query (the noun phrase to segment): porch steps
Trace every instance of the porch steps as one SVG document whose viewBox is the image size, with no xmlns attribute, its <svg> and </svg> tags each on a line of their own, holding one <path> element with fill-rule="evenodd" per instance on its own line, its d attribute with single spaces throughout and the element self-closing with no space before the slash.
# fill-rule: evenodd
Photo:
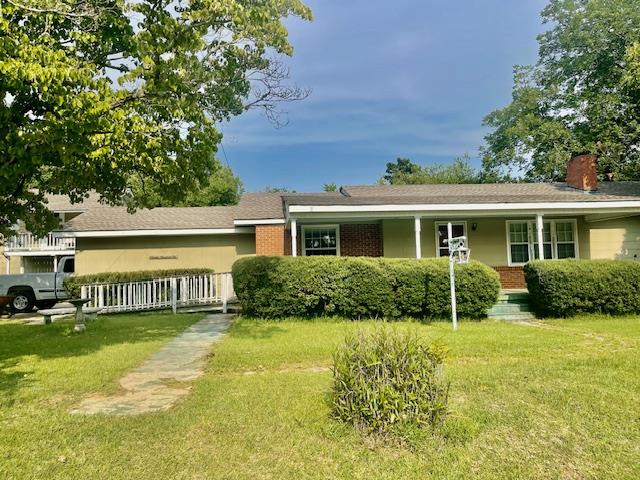
<svg viewBox="0 0 640 480">
<path fill-rule="evenodd" d="M 523 321 L 535 319 L 534 315 L 531 311 L 529 303 L 529 296 L 528 292 L 501 292 L 498 299 L 498 303 L 491 308 L 487 313 L 488 317 L 493 319 L 511 321 Z"/>
</svg>

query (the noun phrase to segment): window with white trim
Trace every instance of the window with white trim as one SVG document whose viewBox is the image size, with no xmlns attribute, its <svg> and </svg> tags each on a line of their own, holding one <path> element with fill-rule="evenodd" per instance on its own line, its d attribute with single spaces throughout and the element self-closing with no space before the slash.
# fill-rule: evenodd
<svg viewBox="0 0 640 480">
<path fill-rule="evenodd" d="M 578 258 L 577 235 L 577 223 L 575 219 L 564 219 L 560 220 L 544 220 L 543 225 L 543 239 L 544 259 Z M 508 255 L 509 265 L 521 265 L 532 259 L 539 258 L 538 242 L 535 221 L 514 221 L 508 220 L 507 225 Z"/>
<path fill-rule="evenodd" d="M 318 256 L 320 255 L 339 256 L 339 227 L 336 225 L 324 225 L 322 226 L 304 226 L 302 230 L 303 236 L 303 255 L 308 256 Z"/>
<path fill-rule="evenodd" d="M 436 231 L 437 257 L 449 257 L 449 252 L 448 246 L 445 242 L 448 238 L 448 222 L 436 222 Z M 452 222 L 452 238 L 463 236 L 466 236 L 466 222 Z"/>
</svg>

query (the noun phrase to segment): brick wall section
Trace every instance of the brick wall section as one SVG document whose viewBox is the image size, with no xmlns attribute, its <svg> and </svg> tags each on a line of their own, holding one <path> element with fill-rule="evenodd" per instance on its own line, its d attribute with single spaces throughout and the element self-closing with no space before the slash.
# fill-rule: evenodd
<svg viewBox="0 0 640 480">
<path fill-rule="evenodd" d="M 358 256 L 379 257 L 383 255 L 381 228 L 379 224 L 342 224 L 340 227 L 340 252 L 341 256 Z"/>
<path fill-rule="evenodd" d="M 290 231 L 286 230 L 284 225 L 256 225 L 255 230 L 256 254 L 259 255 L 265 255 L 280 256 L 290 254 Z M 287 237 L 289 240 L 287 243 Z"/>
<path fill-rule="evenodd" d="M 526 284 L 524 276 L 523 268 L 518 266 L 513 267 L 505 266 L 501 266 L 497 267 L 493 267 L 498 273 L 500 277 L 500 282 L 503 289 L 521 289 L 526 288 Z"/>
<path fill-rule="evenodd" d="M 575 188 L 588 191 L 596 190 L 598 185 L 596 164 L 598 158 L 594 155 L 581 155 L 574 158 L 567 163 L 566 183 Z"/>
</svg>

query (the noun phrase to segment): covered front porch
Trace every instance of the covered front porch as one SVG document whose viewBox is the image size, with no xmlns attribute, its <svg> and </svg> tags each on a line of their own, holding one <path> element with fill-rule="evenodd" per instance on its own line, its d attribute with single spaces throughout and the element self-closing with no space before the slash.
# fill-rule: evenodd
<svg viewBox="0 0 640 480">
<path fill-rule="evenodd" d="M 380 216 L 376 218 L 359 218 L 340 216 L 329 218 L 290 218 L 290 251 L 293 256 L 326 255 L 351 256 L 382 256 L 390 258 L 415 258 L 448 257 L 447 241 L 448 237 L 467 236 L 472 259 L 480 261 L 496 269 L 500 276 L 503 289 L 520 289 L 525 287 L 522 266 L 531 259 L 589 258 L 589 242 L 588 223 L 583 215 L 558 214 L 550 215 L 539 213 L 528 215 L 491 216 L 467 213 L 455 215 Z"/>
</svg>

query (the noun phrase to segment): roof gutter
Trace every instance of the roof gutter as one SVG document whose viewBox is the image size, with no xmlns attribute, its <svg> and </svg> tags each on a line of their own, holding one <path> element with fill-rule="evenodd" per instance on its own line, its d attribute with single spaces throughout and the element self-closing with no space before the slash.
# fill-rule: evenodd
<svg viewBox="0 0 640 480">
<path fill-rule="evenodd" d="M 285 219 L 275 218 L 270 219 L 264 219 L 248 220 L 244 219 L 240 220 L 234 220 L 234 225 L 241 226 L 264 225 L 283 224 L 287 223 Z"/>
<path fill-rule="evenodd" d="M 288 207 L 289 213 L 356 213 L 409 212 L 413 213 L 450 212 L 523 211 L 530 211 L 537 212 L 546 210 L 548 211 L 569 210 L 577 211 L 635 209 L 640 213 L 640 201 L 608 201 L 606 202 L 553 202 L 501 203 L 453 204 L 396 204 L 374 205 L 292 205 Z"/>
<path fill-rule="evenodd" d="M 238 227 L 234 228 L 214 228 L 192 229 L 160 229 L 138 230 L 116 230 L 94 231 L 67 231 L 67 236 L 79 238 L 104 238 L 127 237 L 167 236 L 180 236 L 203 235 L 236 234 L 249 233 L 253 233 L 253 229 L 249 227 Z"/>
</svg>

